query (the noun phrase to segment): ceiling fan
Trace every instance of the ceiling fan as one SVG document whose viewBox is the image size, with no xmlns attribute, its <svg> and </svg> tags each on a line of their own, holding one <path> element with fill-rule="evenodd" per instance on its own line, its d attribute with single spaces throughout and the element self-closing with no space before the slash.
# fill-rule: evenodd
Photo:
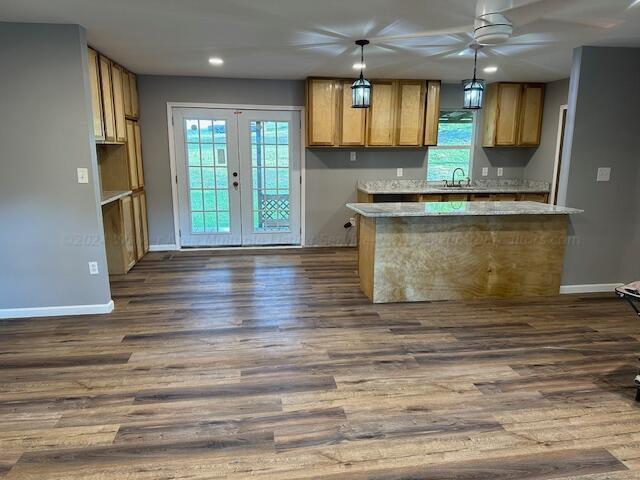
<svg viewBox="0 0 640 480">
<path fill-rule="evenodd" d="M 478 45 L 488 47 L 498 47 L 504 44 L 512 44 L 521 46 L 530 45 L 534 46 L 550 44 L 554 41 L 552 37 L 547 38 L 543 35 L 536 35 L 535 41 L 531 41 L 531 35 L 522 38 L 514 37 L 514 31 L 518 32 L 528 25 L 543 20 L 574 27 L 580 27 L 592 29 L 605 29 L 614 26 L 608 19 L 566 20 L 567 12 L 573 12 L 577 7 L 579 12 L 583 12 L 587 9 L 597 9 L 602 6 L 602 0 L 477 0 L 475 14 L 469 18 L 469 24 L 442 29 L 416 32 L 404 34 L 379 36 L 370 38 L 372 45 L 397 44 L 405 40 L 413 40 L 431 37 L 437 37 L 466 34 L 472 37 L 470 42 L 466 38 L 461 54 L 467 50 L 468 45 Z M 559 17 L 554 16 L 561 13 L 565 13 Z"/>
</svg>

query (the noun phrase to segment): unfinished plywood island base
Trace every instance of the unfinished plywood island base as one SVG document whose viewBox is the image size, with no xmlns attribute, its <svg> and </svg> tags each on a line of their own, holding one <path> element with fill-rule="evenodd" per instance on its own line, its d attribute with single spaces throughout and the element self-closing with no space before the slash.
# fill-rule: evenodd
<svg viewBox="0 0 640 480">
<path fill-rule="evenodd" d="M 534 202 L 450 202 L 410 203 L 352 204 L 347 205 L 360 215 L 358 263 L 361 289 L 375 303 L 403 302 L 558 295 L 567 234 L 568 215 L 581 211 Z"/>
</svg>

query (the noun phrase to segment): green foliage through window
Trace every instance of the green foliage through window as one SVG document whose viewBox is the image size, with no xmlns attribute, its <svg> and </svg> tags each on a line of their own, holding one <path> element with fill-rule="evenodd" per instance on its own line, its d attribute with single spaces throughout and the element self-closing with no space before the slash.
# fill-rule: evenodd
<svg viewBox="0 0 640 480">
<path fill-rule="evenodd" d="M 466 176 L 470 176 L 470 171 L 474 126 L 474 117 L 472 112 L 464 110 L 457 111 L 441 111 L 438 128 L 438 145 L 428 149 L 427 168 L 427 181 L 440 181 L 451 178 L 453 171 L 457 168 L 462 168 Z"/>
</svg>

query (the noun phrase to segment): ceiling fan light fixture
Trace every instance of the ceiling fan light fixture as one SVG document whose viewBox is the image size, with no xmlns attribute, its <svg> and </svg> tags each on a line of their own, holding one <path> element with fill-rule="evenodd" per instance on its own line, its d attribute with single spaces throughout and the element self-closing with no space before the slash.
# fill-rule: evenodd
<svg viewBox="0 0 640 480">
<path fill-rule="evenodd" d="M 364 61 L 364 46 L 370 44 L 368 40 L 363 39 L 355 42 L 361 49 L 361 59 L 358 65 L 360 69 L 360 76 L 352 85 L 352 108 L 369 108 L 371 95 L 371 84 L 368 80 L 364 78 L 363 71 L 366 65 Z M 355 64 L 353 68 L 357 68 Z"/>
<path fill-rule="evenodd" d="M 476 20 L 474 31 L 474 39 L 477 44 L 490 46 L 502 44 L 509 40 L 513 33 L 513 25 L 507 17 L 499 13 L 490 13 L 479 16 Z"/>
</svg>

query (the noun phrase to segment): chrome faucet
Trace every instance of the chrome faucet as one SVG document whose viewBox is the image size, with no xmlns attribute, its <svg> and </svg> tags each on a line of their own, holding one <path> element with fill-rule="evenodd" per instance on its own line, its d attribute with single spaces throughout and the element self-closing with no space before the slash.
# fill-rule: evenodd
<svg viewBox="0 0 640 480">
<path fill-rule="evenodd" d="M 464 171 L 461 167 L 457 167 L 452 173 L 452 177 L 450 185 L 449 182 L 445 179 L 444 178 L 445 186 L 446 187 L 462 187 L 462 180 L 459 180 L 457 185 L 456 186 L 455 175 L 457 171 L 460 171 L 464 176 Z M 471 185 L 470 184 L 470 179 L 468 176 L 466 179 L 467 182 L 467 186 Z"/>
</svg>

